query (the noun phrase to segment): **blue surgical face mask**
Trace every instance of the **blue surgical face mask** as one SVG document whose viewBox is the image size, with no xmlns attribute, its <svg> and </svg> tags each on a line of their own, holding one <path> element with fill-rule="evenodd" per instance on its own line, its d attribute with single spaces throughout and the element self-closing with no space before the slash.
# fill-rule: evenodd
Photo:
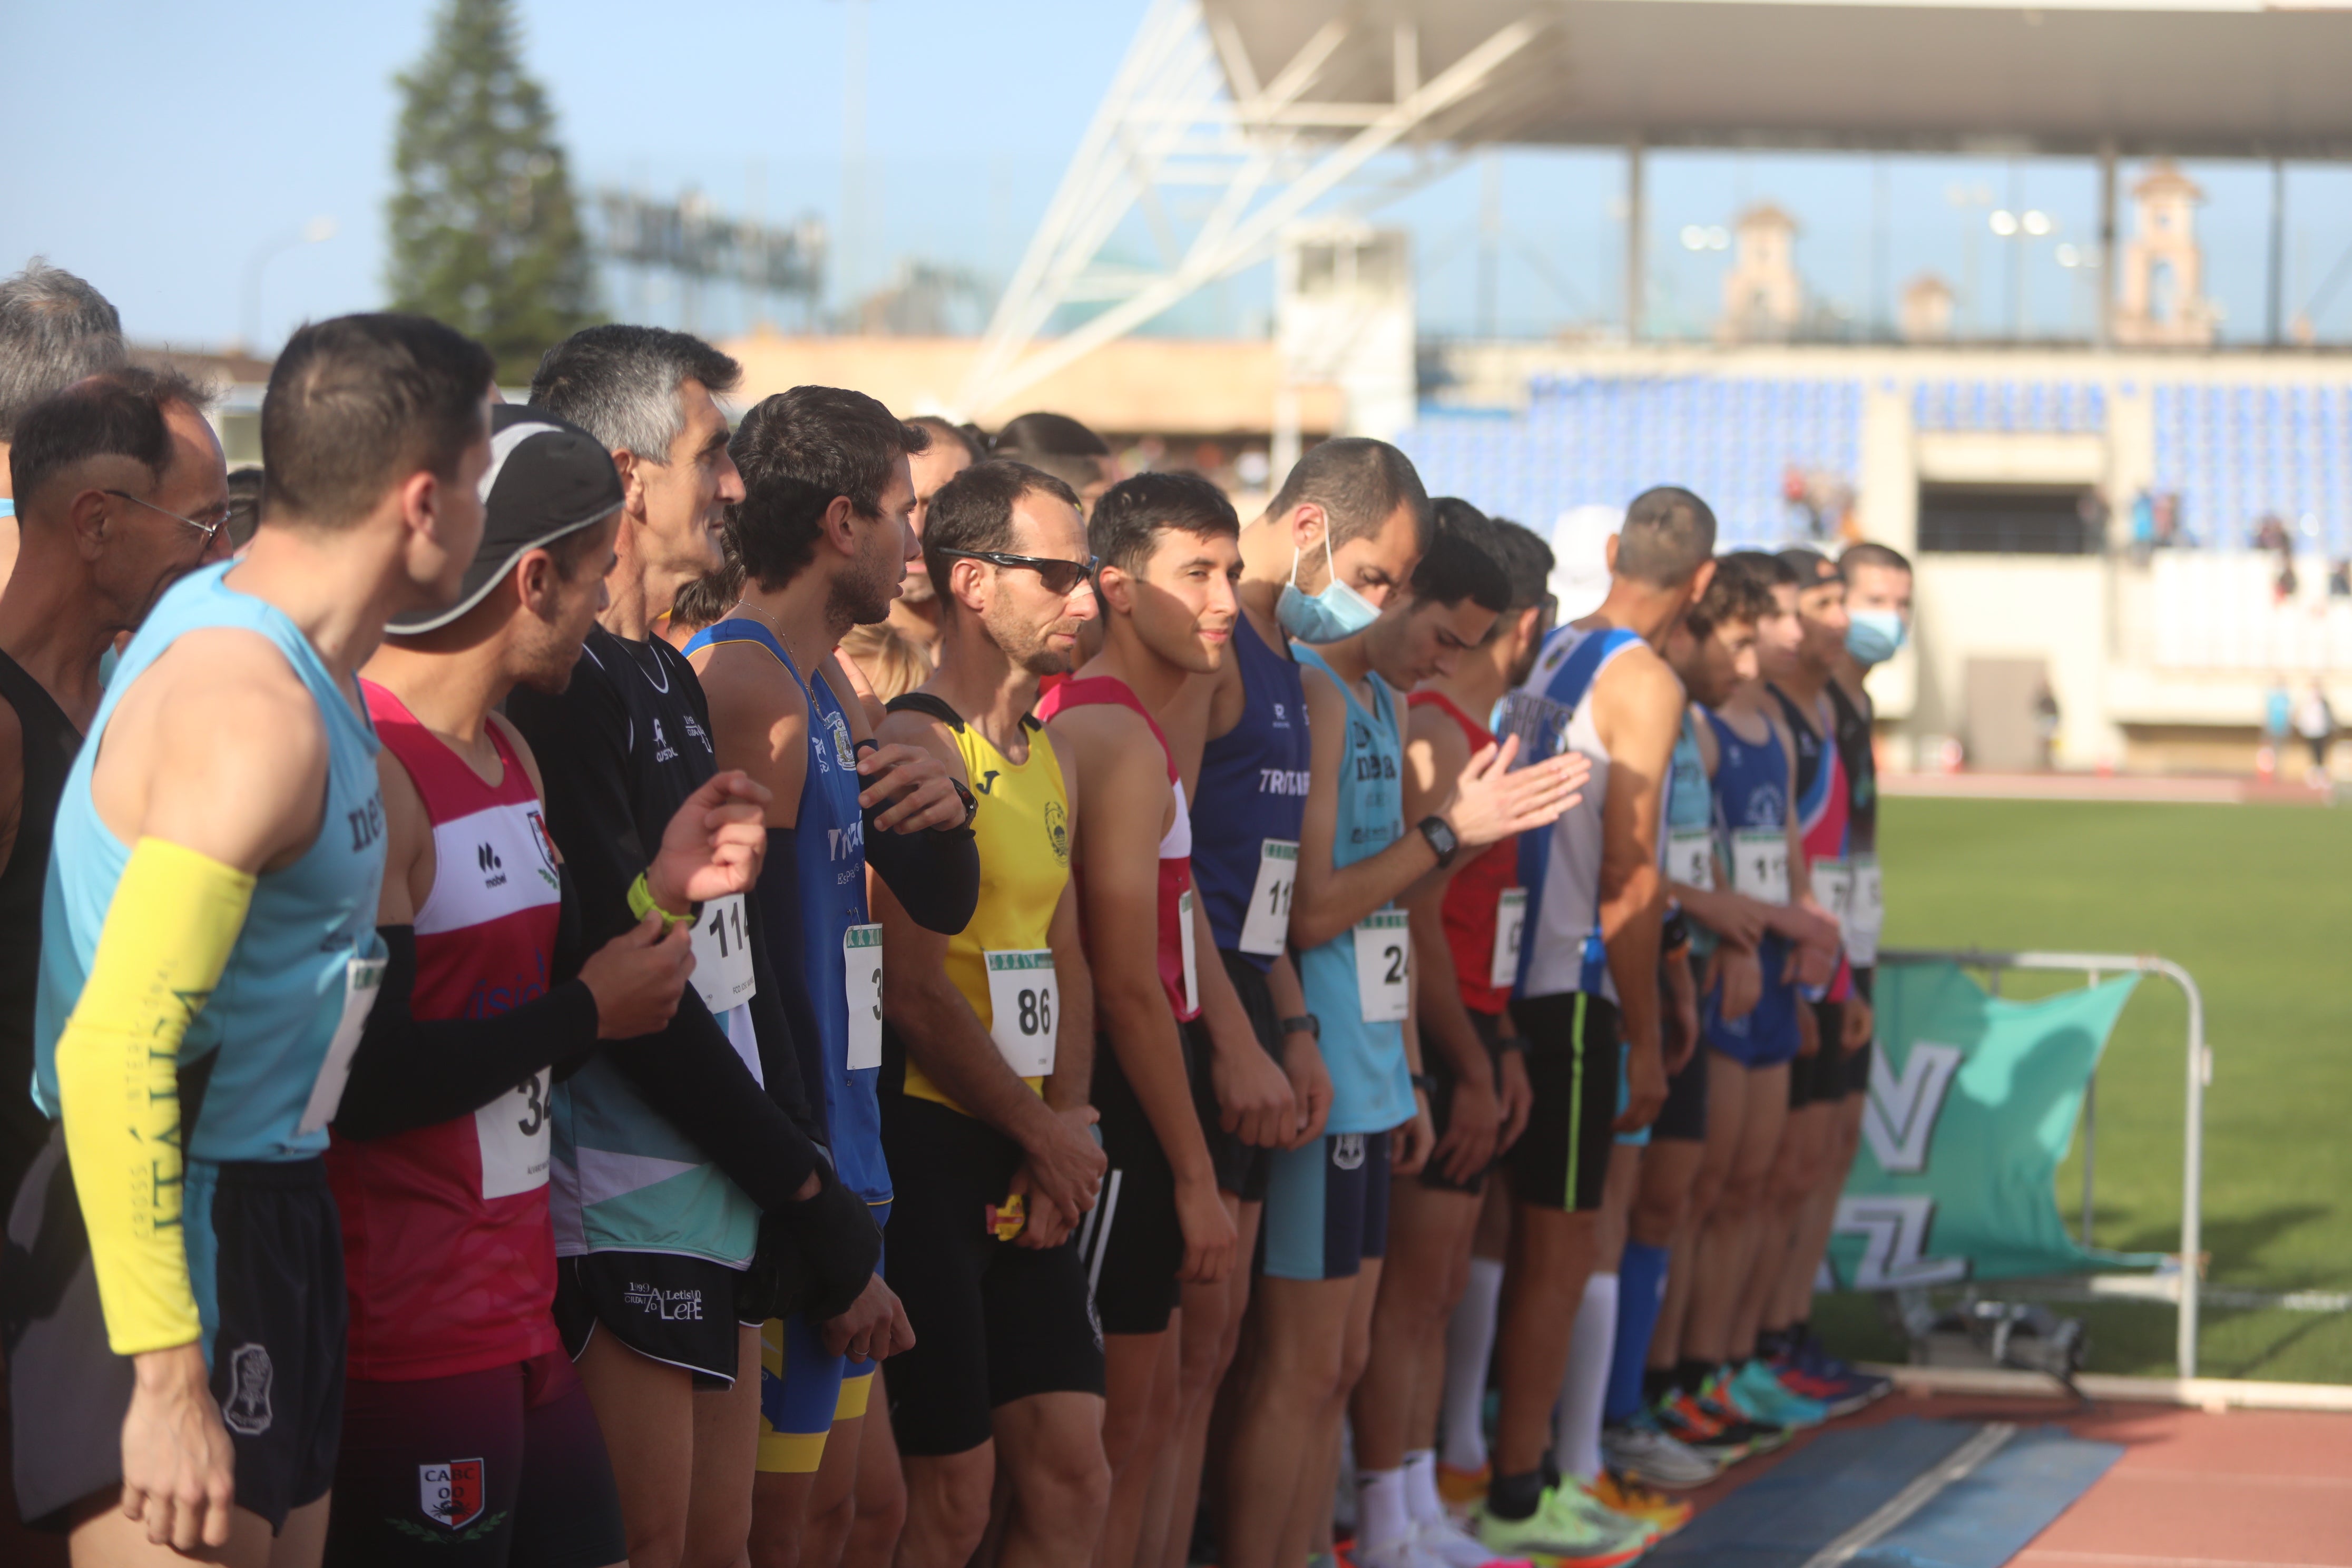
<svg viewBox="0 0 2352 1568">
<path fill-rule="evenodd" d="M 1333 566 L 1328 527 L 1325 541 L 1329 581 L 1325 589 L 1310 597 L 1295 584 L 1299 552 L 1295 548 L 1293 570 L 1277 603 L 1277 620 L 1286 634 L 1313 646 L 1339 641 L 1362 630 L 1379 617 L 1380 610 L 1339 578 Z"/>
<path fill-rule="evenodd" d="M 0 498 L 0 517 L 13 518 L 14 514 L 13 500 L 8 498 Z"/>
<path fill-rule="evenodd" d="M 1850 609 L 1846 649 L 1860 665 L 1875 666 L 1891 658 L 1906 641 L 1906 629 L 1904 620 L 1896 612 L 1880 609 Z"/>
</svg>

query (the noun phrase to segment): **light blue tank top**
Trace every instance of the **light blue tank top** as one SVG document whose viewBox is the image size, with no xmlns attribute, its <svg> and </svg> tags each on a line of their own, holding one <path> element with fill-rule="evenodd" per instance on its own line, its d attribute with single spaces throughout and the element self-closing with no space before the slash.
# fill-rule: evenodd
<svg viewBox="0 0 2352 1568">
<path fill-rule="evenodd" d="M 1335 1089 L 1328 1134 L 1385 1132 L 1413 1117 L 1414 1100 L 1400 1023 L 1365 1023 L 1357 975 L 1355 934 L 1352 930 L 1297 956 L 1307 1006 L 1321 1022 L 1320 1049 Z M 1369 710 L 1314 648 L 1294 644 L 1298 661 L 1322 671 L 1342 693 L 1349 731 L 1341 756 L 1333 848 L 1334 868 L 1343 868 L 1379 853 L 1402 835 L 1402 738 L 1392 695 L 1377 673 L 1367 677 L 1374 700 Z"/>
<path fill-rule="evenodd" d="M 1714 811 L 1712 784 L 1706 770 L 1693 715 L 1686 706 L 1670 760 L 1664 814 L 1667 831 L 1659 837 L 1663 855 L 1673 834 L 1712 831 Z M 1713 950 L 1715 934 L 1693 921 L 1691 925 L 1692 948 L 1702 955 Z"/>
<path fill-rule="evenodd" d="M 323 1124 L 340 1097 L 341 1082 L 323 1082 L 355 961 L 383 957 L 375 923 L 384 858 L 384 822 L 375 763 L 379 741 L 352 691 L 340 689 L 299 629 L 277 607 L 225 585 L 226 562 L 189 575 L 162 599 L 127 649 L 100 707 L 59 802 L 44 902 L 44 937 L 36 1025 L 36 1100 L 47 1113 L 57 1115 L 56 1043 L 82 988 L 129 850 L 100 820 L 90 795 L 92 773 L 113 708 L 150 665 L 185 633 L 221 626 L 254 631 L 268 638 L 285 657 L 316 701 L 330 743 L 325 810 L 314 843 L 294 865 L 261 875 L 221 979 L 184 1037 L 178 1057 L 183 1067 L 216 1053 L 194 1124 L 183 1130 L 187 1158 L 215 1163 L 299 1160 L 323 1154 L 330 1139 Z M 267 745 L 269 738 L 251 735 L 239 742 Z M 312 1108 L 314 1089 L 325 1089 L 321 1107 Z"/>
<path fill-rule="evenodd" d="M 696 634 L 684 650 L 689 658 L 705 647 L 730 642 L 755 642 L 773 656 L 800 689 L 808 707 L 805 773 L 793 829 L 797 878 L 774 859 L 763 866 L 760 890 L 763 911 L 787 901 L 796 904 L 801 943 L 790 952 L 773 941 L 788 929 L 780 919 L 767 920 L 772 967 L 788 992 L 798 985 L 817 1037 L 794 1039 L 803 1058 L 803 1079 L 820 1084 L 831 1152 L 843 1183 L 872 1204 L 888 1203 L 892 1189 L 878 1124 L 878 1066 L 852 1069 L 847 1066 L 849 1047 L 845 932 L 869 923 L 859 782 L 847 720 L 826 680 L 803 681 L 780 642 L 759 622 L 738 617 L 717 623 Z"/>
</svg>

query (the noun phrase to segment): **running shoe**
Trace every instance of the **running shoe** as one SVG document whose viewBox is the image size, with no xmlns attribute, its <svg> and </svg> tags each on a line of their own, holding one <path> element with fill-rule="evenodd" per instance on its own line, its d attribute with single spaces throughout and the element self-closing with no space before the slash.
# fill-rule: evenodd
<svg viewBox="0 0 2352 1568">
<path fill-rule="evenodd" d="M 1673 1499 L 1605 1468 L 1585 1489 L 1589 1495 L 1614 1512 L 1646 1522 L 1661 1536 L 1674 1533 L 1688 1522 L 1696 1511 L 1691 1504 Z"/>
<path fill-rule="evenodd" d="M 1654 1487 L 1669 1490 L 1689 1489 L 1707 1484 L 1719 1471 L 1718 1462 L 1667 1433 L 1653 1412 L 1643 1409 L 1627 1423 L 1604 1429 L 1600 1446 L 1607 1468 Z"/>
<path fill-rule="evenodd" d="M 1780 1426 L 1748 1420 L 1707 1395 L 1676 1393 L 1655 1409 L 1663 1427 L 1672 1436 L 1726 1467 L 1751 1455 L 1772 1450 L 1787 1441 L 1790 1434 Z"/>
<path fill-rule="evenodd" d="M 1436 1487 L 1442 1500 L 1455 1508 L 1468 1508 L 1483 1500 L 1491 1483 L 1491 1463 L 1473 1470 L 1454 1467 L 1440 1460 L 1436 1467 Z"/>
<path fill-rule="evenodd" d="M 1822 1404 L 1794 1394 L 1783 1387 L 1761 1361 L 1751 1360 L 1732 1373 L 1718 1373 L 1710 1384 L 1711 1393 L 1750 1419 L 1782 1427 L 1802 1429 L 1819 1425 L 1828 1417 Z"/>
<path fill-rule="evenodd" d="M 1851 1380 L 1835 1378 L 1812 1373 L 1793 1360 L 1775 1360 L 1768 1364 L 1777 1381 L 1788 1391 L 1822 1405 L 1829 1418 L 1836 1418 L 1857 1412 L 1884 1393 L 1884 1389 L 1874 1390 L 1869 1384 L 1886 1381 L 1856 1377 Z"/>
<path fill-rule="evenodd" d="M 1647 1523 L 1618 1514 L 1601 1506 L 1571 1482 L 1547 1488 L 1534 1513 L 1523 1520 L 1504 1520 L 1483 1505 L 1477 1517 L 1479 1540 L 1495 1555 L 1551 1560 L 1560 1568 L 1611 1568 L 1637 1560 L 1651 1545 L 1654 1534 Z"/>
<path fill-rule="evenodd" d="M 1494 1551 L 1448 1519 L 1435 1522 L 1415 1521 L 1414 1544 L 1423 1557 L 1450 1568 L 1533 1568 L 1533 1564 L 1519 1559 L 1498 1559 Z"/>
<path fill-rule="evenodd" d="M 1808 1331 L 1799 1344 L 1794 1360 L 1796 1365 L 1811 1376 L 1843 1386 L 1846 1399 L 1859 1394 L 1865 1405 L 1894 1392 L 1893 1379 L 1859 1371 L 1849 1363 L 1827 1351 Z"/>
</svg>

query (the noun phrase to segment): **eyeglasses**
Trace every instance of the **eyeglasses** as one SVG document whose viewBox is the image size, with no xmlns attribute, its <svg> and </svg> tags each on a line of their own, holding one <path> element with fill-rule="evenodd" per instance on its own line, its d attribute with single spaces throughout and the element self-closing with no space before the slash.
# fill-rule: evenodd
<svg viewBox="0 0 2352 1568">
<path fill-rule="evenodd" d="M 1050 594 L 1067 595 L 1094 575 L 1100 563 L 1092 554 L 1082 563 L 1060 558 L 1042 558 L 999 552 L 943 549 L 937 552 L 942 555 L 983 561 L 1003 567 L 1023 568 L 1037 572 L 1043 587 Z"/>
<path fill-rule="evenodd" d="M 107 488 L 102 493 L 130 501 L 163 514 L 195 530 L 204 535 L 205 546 L 209 547 L 221 531 L 228 526 L 231 510 L 225 505 L 217 518 L 211 522 L 200 521 L 169 510 L 123 490 Z"/>
</svg>

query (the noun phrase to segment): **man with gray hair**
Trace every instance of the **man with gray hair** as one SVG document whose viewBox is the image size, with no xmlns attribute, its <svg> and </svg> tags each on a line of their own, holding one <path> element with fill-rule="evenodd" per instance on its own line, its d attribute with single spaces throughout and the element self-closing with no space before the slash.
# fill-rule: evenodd
<svg viewBox="0 0 2352 1568">
<path fill-rule="evenodd" d="M 777 978 L 770 964 L 760 901 L 739 895 L 664 912 L 672 921 L 694 920 L 694 984 L 653 1051 L 595 1058 L 555 1090 L 551 1194 L 559 1268 L 554 1316 L 598 1415 L 619 1489 L 632 1564 L 736 1560 L 744 1551 L 751 1520 L 763 1320 L 805 1311 L 862 1353 L 890 1327 L 896 1298 L 869 1291 L 881 1238 L 865 1202 L 833 1173 Z M 697 338 L 662 329 L 609 324 L 584 330 L 548 352 L 533 381 L 531 404 L 588 430 L 613 456 L 624 495 L 604 608 L 564 691 L 515 690 L 507 710 L 542 763 L 549 826 L 575 876 L 585 940 L 597 944 L 635 925 L 656 905 L 642 874 L 677 806 L 717 773 L 708 701 L 693 668 L 659 633 L 680 588 L 719 567 L 722 515 L 746 496 L 718 399 L 739 384 L 737 363 Z"/>
<path fill-rule="evenodd" d="M 116 308 L 85 280 L 35 256 L 22 271 L 0 283 L 0 516 L 14 516 L 14 489 L 7 473 L 8 454 L 19 419 L 36 405 L 84 377 L 123 364 L 127 356 Z M 17 550 L 13 529 L 0 544 L 0 580 L 4 582 Z"/>
</svg>

